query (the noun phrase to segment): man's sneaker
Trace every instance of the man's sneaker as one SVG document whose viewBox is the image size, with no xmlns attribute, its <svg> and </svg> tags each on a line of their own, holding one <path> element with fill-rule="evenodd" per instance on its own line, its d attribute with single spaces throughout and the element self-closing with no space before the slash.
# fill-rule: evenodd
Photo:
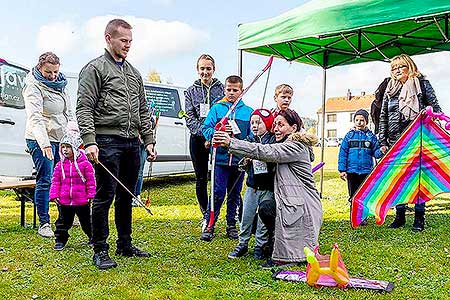
<svg viewBox="0 0 450 300">
<path fill-rule="evenodd" d="M 41 225 L 38 230 L 38 234 L 42 236 L 43 237 L 49 238 L 54 237 L 54 233 L 49 223 L 44 223 L 46 224 Z"/>
<path fill-rule="evenodd" d="M 245 255 L 248 251 L 248 245 L 238 244 L 235 249 L 228 254 L 228 258 L 233 259 L 241 257 Z"/>
<path fill-rule="evenodd" d="M 96 253 L 94 253 L 93 260 L 94 265 L 99 269 L 102 270 L 111 269 L 109 268 L 117 267 L 117 266 L 116 262 L 112 260 L 109 256 L 108 252 L 107 250 Z"/>
<path fill-rule="evenodd" d="M 202 233 L 200 240 L 205 241 L 212 241 L 212 240 L 214 236 L 214 229 L 212 228 L 206 228 Z"/>
<path fill-rule="evenodd" d="M 230 239 L 238 239 L 239 235 L 238 231 L 235 226 L 228 226 L 226 230 L 227 237 Z"/>
<path fill-rule="evenodd" d="M 150 257 L 150 253 L 147 252 L 139 249 L 136 247 L 132 245 L 129 247 L 121 248 L 120 250 L 119 247 L 116 251 L 116 255 L 120 256 L 131 257 Z"/>
<path fill-rule="evenodd" d="M 65 246 L 65 244 L 61 242 L 56 242 L 54 246 L 54 250 L 59 251 L 63 250 Z"/>
</svg>

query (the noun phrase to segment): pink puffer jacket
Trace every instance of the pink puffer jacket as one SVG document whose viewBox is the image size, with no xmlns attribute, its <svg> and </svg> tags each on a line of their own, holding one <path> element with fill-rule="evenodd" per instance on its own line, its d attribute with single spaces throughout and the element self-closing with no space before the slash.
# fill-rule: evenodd
<svg viewBox="0 0 450 300">
<path fill-rule="evenodd" d="M 50 190 L 50 199 L 52 200 L 58 198 L 61 205 L 68 205 L 79 206 L 88 204 L 88 200 L 94 198 L 96 191 L 96 185 L 93 166 L 87 159 L 86 155 L 81 151 L 77 161 L 79 169 L 85 180 L 84 182 L 76 170 L 75 163 L 68 159 L 58 162 L 54 170 L 52 182 Z M 62 173 L 62 167 L 64 170 L 64 177 Z"/>
</svg>

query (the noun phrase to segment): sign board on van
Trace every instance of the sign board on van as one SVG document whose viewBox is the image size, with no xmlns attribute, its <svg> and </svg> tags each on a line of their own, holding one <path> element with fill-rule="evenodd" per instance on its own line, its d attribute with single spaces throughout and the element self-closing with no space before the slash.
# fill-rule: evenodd
<svg viewBox="0 0 450 300">
<path fill-rule="evenodd" d="M 22 90 L 24 86 L 24 81 L 27 74 L 27 71 L 21 68 L 4 63 L 0 63 L 0 105 L 9 107 L 20 108 L 24 108 L 24 100 L 22 94 Z"/>
<path fill-rule="evenodd" d="M 164 87 L 150 86 L 145 86 L 146 100 L 147 98 L 148 103 L 154 103 L 156 107 L 161 113 L 162 116 L 176 118 L 178 117 L 178 112 L 181 110 L 178 90 Z"/>
</svg>

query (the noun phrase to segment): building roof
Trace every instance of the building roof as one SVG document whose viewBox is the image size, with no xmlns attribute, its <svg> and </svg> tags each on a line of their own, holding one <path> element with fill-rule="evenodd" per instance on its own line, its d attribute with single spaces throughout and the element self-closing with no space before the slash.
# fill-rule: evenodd
<svg viewBox="0 0 450 300">
<path fill-rule="evenodd" d="M 355 111 L 359 109 L 365 109 L 368 111 L 370 111 L 371 104 L 375 97 L 374 95 L 365 95 L 363 96 L 360 95 L 356 96 L 352 96 L 350 100 L 347 100 L 347 97 L 336 97 L 328 98 L 325 105 L 325 109 L 326 113 L 335 112 L 350 112 Z M 322 112 L 322 108 L 319 108 L 317 112 L 318 114 Z"/>
</svg>

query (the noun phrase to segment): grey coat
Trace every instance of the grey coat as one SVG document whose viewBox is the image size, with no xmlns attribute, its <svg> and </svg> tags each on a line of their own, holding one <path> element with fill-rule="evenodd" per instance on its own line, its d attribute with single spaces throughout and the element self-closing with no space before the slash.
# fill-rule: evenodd
<svg viewBox="0 0 450 300">
<path fill-rule="evenodd" d="M 208 87 L 203 84 L 200 79 L 196 80 L 193 85 L 188 88 L 185 92 L 185 110 L 189 118 L 186 119 L 186 125 L 190 131 L 191 135 L 203 137 L 201 128 L 204 121 L 206 117 L 200 117 L 200 104 L 209 104 L 209 108 L 213 104 L 216 99 L 224 97 L 224 87 L 222 83 L 217 79 L 213 78 L 211 85 Z"/>
<path fill-rule="evenodd" d="M 306 260 L 303 248 L 306 246 L 313 250 L 318 243 L 319 233 L 323 218 L 322 207 L 318 191 L 317 191 L 311 169 L 311 163 L 313 155 L 311 146 L 317 139 L 310 136 L 293 133 L 286 142 L 275 144 L 261 144 L 232 139 L 229 148 L 230 152 L 263 161 L 277 163 L 274 187 L 274 191 L 277 210 L 275 224 L 275 239 L 272 259 L 287 262 L 301 262 Z"/>
</svg>

